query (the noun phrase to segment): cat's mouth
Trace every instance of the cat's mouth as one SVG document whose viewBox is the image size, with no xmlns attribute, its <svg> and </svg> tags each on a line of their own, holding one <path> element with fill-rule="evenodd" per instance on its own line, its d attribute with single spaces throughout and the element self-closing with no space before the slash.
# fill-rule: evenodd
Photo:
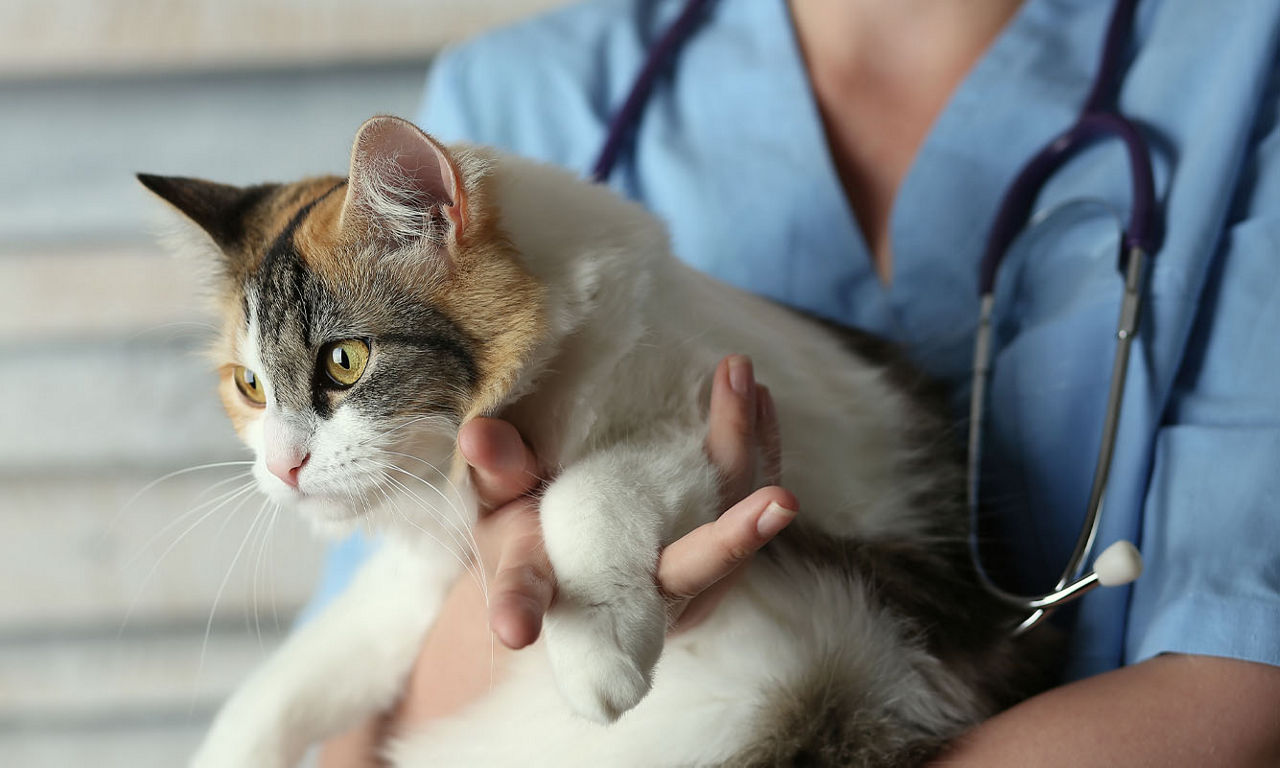
<svg viewBox="0 0 1280 768">
<path fill-rule="evenodd" d="M 353 520 L 365 513 L 373 506 L 376 489 L 368 482 L 346 482 L 337 488 L 321 479 L 308 477 L 303 472 L 297 479 L 296 484 L 288 484 L 262 470 L 257 473 L 259 487 L 270 500 L 280 506 L 321 522 L 340 522 Z"/>
<path fill-rule="evenodd" d="M 442 517 L 451 528 L 469 524 L 468 504 L 457 480 L 438 468 L 439 460 L 432 461 L 422 455 L 436 456 L 419 445 L 385 455 L 352 458 L 349 454 L 315 457 L 296 473 L 284 478 L 269 471 L 262 460 L 254 469 L 260 490 L 273 502 L 315 524 L 345 526 L 368 520 L 372 524 L 403 524 L 416 528 Z"/>
</svg>

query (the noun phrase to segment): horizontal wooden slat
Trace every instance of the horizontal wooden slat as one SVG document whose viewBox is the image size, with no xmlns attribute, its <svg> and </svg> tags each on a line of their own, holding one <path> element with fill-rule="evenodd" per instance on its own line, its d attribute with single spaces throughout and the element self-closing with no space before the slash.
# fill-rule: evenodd
<svg viewBox="0 0 1280 768">
<path fill-rule="evenodd" d="M 201 630 L 142 638 L 131 634 L 84 639 L 61 639 L 35 644 L 0 644 L 0 729 L 89 729 L 125 728 L 151 721 L 169 721 L 180 724 L 188 712 L 196 723 L 207 717 L 279 643 L 282 635 L 272 627 L 260 634 L 217 630 L 207 637 Z"/>
<path fill-rule="evenodd" d="M 204 624 L 218 598 L 217 621 L 276 627 L 277 619 L 285 625 L 312 591 L 323 548 L 295 513 L 282 510 L 266 533 L 266 512 L 253 533 L 249 528 L 263 506 L 256 490 L 218 508 L 203 503 L 240 486 L 247 478 L 223 482 L 244 469 L 230 466 L 176 476 L 138 495 L 159 474 L 103 478 L 8 479 L 0 496 L 0 519 L 4 520 L 6 536 L 0 537 L 0 562 L 5 563 L 5 574 L 21 574 L 21 588 L 6 589 L 0 603 L 0 638 L 55 637 L 64 632 L 114 632 L 160 624 Z"/>
<path fill-rule="evenodd" d="M 421 55 L 486 28 L 566 2 L 562 0 L 375 0 L 357 3 L 335 0 L 290 1 L 282 0 L 20 0 L 0 5 L 0 76 L 9 76 L 221 66 L 238 67 L 264 64 L 383 58 L 400 55 Z"/>
<path fill-rule="evenodd" d="M 217 379 L 202 356 L 199 345 L 188 340 L 155 342 L 144 339 L 90 339 L 40 344 L 11 343 L 0 345 L 5 370 L 20 373 L 0 376 L 0 422 L 9 433 L 23 438 L 0 441 L 0 476 L 54 473 L 61 478 L 81 471 L 98 472 L 129 467 L 147 469 L 181 466 L 233 457 L 241 452 L 216 393 Z"/>
<path fill-rule="evenodd" d="M 182 766 L 186 764 L 205 730 L 205 723 L 201 719 L 194 723 L 162 721 L 125 729 L 96 729 L 92 728 L 63 730 L 26 729 L 12 732 L 0 732 L 0 765 L 27 768 L 154 768 Z"/>
<path fill-rule="evenodd" d="M 413 116 L 419 107 L 427 65 L 426 59 L 392 65 L 133 78 L 73 79 L 43 83 L 0 83 L 0 178 L 22 182 L 0 185 L 0 255 L 31 252 L 32 244 L 57 248 L 73 242 L 96 248 L 111 242 L 149 242 L 165 208 L 135 181 L 134 172 L 198 176 L 236 184 L 290 180 L 321 173 L 346 173 L 351 139 L 361 122 L 377 112 Z"/>
<path fill-rule="evenodd" d="M 197 264 L 162 252 L 157 244 L 38 248 L 0 258 L 0 318 L 0 344 L 10 344 L 17 348 L 58 339 L 121 337 L 140 341 L 208 338 L 213 319 L 200 297 L 203 290 Z"/>
</svg>

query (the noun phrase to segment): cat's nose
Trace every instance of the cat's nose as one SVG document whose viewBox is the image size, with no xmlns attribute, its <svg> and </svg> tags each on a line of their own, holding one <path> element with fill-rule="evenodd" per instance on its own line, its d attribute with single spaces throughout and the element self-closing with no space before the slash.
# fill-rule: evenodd
<svg viewBox="0 0 1280 768">
<path fill-rule="evenodd" d="M 297 488 L 299 472 L 309 459 L 310 454 L 301 452 L 281 452 L 281 453 L 269 456 L 266 462 L 267 469 L 287 485 L 292 488 Z"/>
</svg>

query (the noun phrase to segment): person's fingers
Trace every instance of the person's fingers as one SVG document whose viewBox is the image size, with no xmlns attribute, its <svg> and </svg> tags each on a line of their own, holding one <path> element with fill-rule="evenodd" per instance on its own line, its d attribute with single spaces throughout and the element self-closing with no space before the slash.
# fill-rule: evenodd
<svg viewBox="0 0 1280 768">
<path fill-rule="evenodd" d="M 758 490 L 732 507 L 716 520 L 700 526 L 665 548 L 659 562 L 657 576 L 660 588 L 672 601 L 683 601 L 698 595 L 735 570 L 759 548 L 773 538 L 795 518 L 797 505 L 795 497 L 783 488 L 770 486 Z"/>
<path fill-rule="evenodd" d="M 781 482 L 782 467 L 781 462 L 781 441 L 780 430 L 776 408 L 771 392 L 765 385 L 759 385 L 757 393 L 757 412 L 756 433 L 758 448 L 760 452 L 763 482 L 776 485 Z"/>
<path fill-rule="evenodd" d="M 545 551 L 535 501 L 526 496 L 494 513 L 503 517 L 501 534 L 502 548 L 495 574 L 490 586 L 490 626 L 501 642 L 509 648 L 518 649 L 534 643 L 540 633 L 543 618 L 554 596 L 555 586 L 552 570 Z"/>
<path fill-rule="evenodd" d="M 713 465 L 720 471 L 722 479 L 721 494 L 725 506 L 745 497 L 753 490 L 757 456 L 756 422 L 757 418 L 757 389 L 751 359 L 742 355 L 730 355 L 720 362 L 713 377 L 710 401 L 706 450 Z"/>
<path fill-rule="evenodd" d="M 490 418 L 475 418 L 463 425 L 458 434 L 458 445 L 463 457 L 471 467 L 477 493 L 482 503 L 489 508 L 499 507 L 529 492 L 539 483 L 536 459 L 513 425 L 503 420 Z"/>
</svg>

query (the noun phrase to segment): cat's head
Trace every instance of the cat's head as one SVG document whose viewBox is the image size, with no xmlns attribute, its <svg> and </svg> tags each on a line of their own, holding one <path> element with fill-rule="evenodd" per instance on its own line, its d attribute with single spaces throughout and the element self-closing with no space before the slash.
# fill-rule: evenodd
<svg viewBox="0 0 1280 768">
<path fill-rule="evenodd" d="M 498 215 L 489 202 L 486 162 L 473 149 L 446 148 L 405 120 L 380 116 L 363 124 L 353 145 L 349 178 L 321 177 L 293 183 L 238 187 L 187 178 L 138 175 L 143 184 L 190 220 L 211 264 L 222 324 L 215 350 L 222 401 L 238 434 L 256 455 L 254 474 L 262 490 L 273 500 L 300 509 L 318 523 L 357 520 L 400 484 L 415 485 L 409 474 L 440 486 L 449 470 L 458 428 L 465 419 L 492 410 L 511 391 L 544 332 L 543 288 L 524 268 L 498 226 Z"/>
</svg>

